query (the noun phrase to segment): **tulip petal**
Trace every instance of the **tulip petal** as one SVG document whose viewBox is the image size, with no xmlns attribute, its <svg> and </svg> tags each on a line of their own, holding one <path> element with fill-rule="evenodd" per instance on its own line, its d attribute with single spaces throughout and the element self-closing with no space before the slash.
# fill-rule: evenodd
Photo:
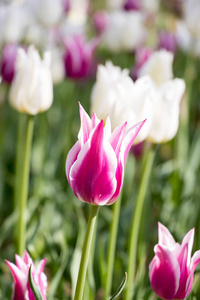
<svg viewBox="0 0 200 300">
<path fill-rule="evenodd" d="M 178 288 L 179 281 L 180 275 L 180 270 L 178 262 L 174 256 L 171 251 L 164 246 L 158 245 L 156 245 L 154 249 L 156 255 L 155 256 L 151 262 L 149 266 L 149 274 L 151 285 L 153 290 L 159 297 L 167 300 L 171 300 L 174 299 L 174 296 Z"/>
<path fill-rule="evenodd" d="M 196 266 L 200 263 L 200 250 L 199 250 L 195 252 L 191 260 L 191 272 L 188 278 L 186 286 L 186 292 L 185 297 L 187 297 L 191 290 L 193 282 L 193 277 Z"/>
<path fill-rule="evenodd" d="M 190 264 L 192 250 L 194 239 L 194 228 L 190 230 L 185 236 L 182 242 L 182 246 L 186 244 L 188 244 L 188 250 L 187 265 L 188 267 Z"/>
<path fill-rule="evenodd" d="M 185 297 L 186 285 L 188 277 L 187 259 L 188 255 L 188 244 L 185 244 L 182 248 L 181 246 L 181 251 L 177 259 L 180 267 L 180 274 L 179 287 L 177 292 L 174 298 L 177 299 L 184 299 Z"/>
<path fill-rule="evenodd" d="M 109 141 L 112 147 L 115 152 L 117 158 L 118 158 L 121 148 L 121 144 L 122 144 L 125 133 L 125 130 L 127 123 L 123 123 L 125 124 L 120 125 L 116 128 L 115 129 L 110 137 Z"/>
<path fill-rule="evenodd" d="M 76 160 L 79 153 L 81 149 L 81 142 L 78 140 L 70 150 L 67 156 L 65 168 L 66 169 L 66 173 L 69 184 L 71 185 L 70 182 L 70 175 L 69 177 L 70 170 L 72 166 Z"/>
<path fill-rule="evenodd" d="M 78 137 L 81 142 L 82 147 L 87 140 L 88 140 L 90 133 L 91 132 L 93 128 L 92 127 L 92 123 L 90 118 L 86 112 L 83 108 L 79 102 L 79 110 L 81 123 L 81 127 L 79 132 Z"/>
<path fill-rule="evenodd" d="M 10 269 L 13 276 L 14 282 L 13 300 L 26 300 L 25 298 L 25 294 L 27 283 L 27 278 L 25 274 L 20 270 L 19 270 L 17 266 L 10 262 L 6 260 L 6 262 Z"/>
<path fill-rule="evenodd" d="M 146 120 L 145 120 L 141 122 L 140 122 L 133 126 L 128 129 L 130 130 L 127 131 L 121 146 L 121 154 L 123 166 L 125 164 L 126 158 L 131 147 L 133 143 L 139 132 L 144 124 Z"/>
<path fill-rule="evenodd" d="M 89 203 L 98 205 L 102 205 L 106 204 L 111 197 L 115 191 L 116 187 L 116 182 L 115 175 L 117 167 L 117 161 L 116 156 L 111 146 L 108 141 L 104 138 L 104 125 L 102 120 L 98 125 L 93 131 L 88 140 L 81 149 L 78 155 L 77 159 L 73 165 L 70 170 L 69 177 L 70 182 L 73 190 L 76 195 L 79 199 Z"/>
<path fill-rule="evenodd" d="M 169 231 L 164 225 L 159 222 L 158 223 L 158 244 L 163 245 L 170 249 L 171 250 L 173 249 L 176 243 L 173 237 Z"/>
</svg>

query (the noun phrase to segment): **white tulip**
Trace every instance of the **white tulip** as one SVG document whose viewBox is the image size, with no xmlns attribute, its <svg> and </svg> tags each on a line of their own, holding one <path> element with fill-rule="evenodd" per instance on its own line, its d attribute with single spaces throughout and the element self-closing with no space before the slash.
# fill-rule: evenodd
<svg viewBox="0 0 200 300">
<path fill-rule="evenodd" d="M 184 19 L 190 32 L 198 39 L 200 39 L 200 1 L 198 0 L 187 0 L 183 1 Z"/>
<path fill-rule="evenodd" d="M 63 8 L 62 0 L 35 0 L 35 11 L 37 19 L 39 20 L 41 24 L 47 27 L 51 27 L 59 23 L 64 13 Z"/>
<path fill-rule="evenodd" d="M 163 143 L 168 141 L 172 139 L 176 134 L 178 129 L 179 123 L 180 102 L 184 92 L 185 88 L 185 82 L 181 79 L 174 79 L 168 81 L 161 86 L 157 91 L 157 95 L 155 99 L 154 108 L 154 113 L 151 126 L 147 139 L 154 143 Z"/>
<path fill-rule="evenodd" d="M 132 51 L 138 47 L 142 44 L 146 36 L 146 32 L 143 21 L 143 16 L 140 12 L 132 11 L 127 12 L 125 11 L 114 11 L 108 15 L 108 25 L 104 32 L 102 37 L 103 41 L 105 47 L 114 52 L 127 51 Z"/>
<path fill-rule="evenodd" d="M 50 67 L 51 60 L 50 53 L 46 52 L 42 61 L 38 53 L 33 46 L 29 46 L 27 53 L 24 49 L 19 49 L 18 52 L 16 66 L 16 73 L 13 81 L 11 86 L 10 95 L 10 104 L 17 110 L 22 113 L 26 113 L 32 115 L 34 115 L 45 110 L 49 109 L 52 104 L 53 98 L 53 89 L 51 72 Z"/>
<path fill-rule="evenodd" d="M 111 62 L 107 62 L 105 66 L 101 65 L 98 68 L 97 75 L 97 79 L 92 91 L 91 98 L 91 112 L 95 112 L 99 118 L 105 120 L 108 114 L 109 114 L 113 128 L 127 121 L 127 126 L 130 127 L 136 123 L 148 118 L 143 129 L 138 136 L 136 142 L 137 143 L 145 139 L 151 125 L 153 111 L 154 91 L 154 85 L 150 77 L 144 76 L 146 77 L 141 78 L 134 83 L 128 74 L 128 70 L 121 70 L 120 67 L 114 66 Z"/>
<path fill-rule="evenodd" d="M 154 143 L 162 143 L 170 140 L 174 137 L 177 132 L 179 123 L 179 118 L 180 102 L 184 92 L 185 88 L 185 84 L 183 80 L 179 79 L 173 79 L 172 62 L 173 64 L 173 54 L 165 50 L 161 50 L 153 53 L 140 69 L 139 76 L 150 75 L 155 84 L 155 89 L 156 93 L 154 101 L 154 110 L 151 127 L 148 134 L 147 139 Z"/>
<path fill-rule="evenodd" d="M 159 51 L 155 51 L 150 57 L 143 65 L 139 71 L 139 76 L 150 75 L 151 77 L 157 85 L 158 86 L 162 85 L 164 83 L 169 80 L 173 78 L 172 63 L 173 65 L 173 55 L 172 53 L 165 50 L 161 50 Z"/>
<path fill-rule="evenodd" d="M 16 5 L 1 5 L 0 3 L 0 44 L 4 44 L 12 42 L 16 42 L 15 43 L 19 42 L 22 38 L 26 28 L 26 22 L 27 20 L 25 12 L 20 6 Z"/>
</svg>

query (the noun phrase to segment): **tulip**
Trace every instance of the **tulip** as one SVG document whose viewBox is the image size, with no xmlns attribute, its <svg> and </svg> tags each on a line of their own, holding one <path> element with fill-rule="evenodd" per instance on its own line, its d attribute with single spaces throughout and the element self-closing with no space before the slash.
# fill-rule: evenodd
<svg viewBox="0 0 200 300">
<path fill-rule="evenodd" d="M 41 260 L 37 268 L 34 265 L 32 260 L 27 251 L 26 250 L 22 258 L 18 255 L 15 255 L 16 265 L 6 260 L 6 262 L 9 267 L 12 274 L 14 280 L 13 289 L 13 294 L 12 299 L 15 300 L 31 300 L 35 299 L 32 291 L 29 285 L 28 277 L 30 265 L 31 267 L 31 271 L 33 280 L 40 291 L 40 292 L 42 296 L 43 300 L 46 300 L 47 278 L 43 271 L 46 261 L 46 259 Z"/>
<path fill-rule="evenodd" d="M 108 16 L 106 12 L 102 10 L 103 11 L 98 11 L 94 14 L 93 21 L 94 27 L 97 33 L 98 34 L 102 34 L 106 29 L 108 25 Z"/>
<path fill-rule="evenodd" d="M 81 124 L 78 140 L 69 152 L 66 161 L 66 173 L 68 181 L 75 195 L 82 201 L 95 205 L 109 205 L 115 202 L 122 188 L 124 172 L 124 166 L 127 155 L 133 142 L 145 121 L 138 123 L 125 132 L 126 123 L 119 126 L 111 133 L 111 126 L 109 117 L 108 116 L 104 128 L 104 122 L 99 120 L 94 112 L 90 120 L 90 118 L 84 110 L 81 105 L 79 105 Z"/>
<path fill-rule="evenodd" d="M 147 121 L 141 133 L 137 137 L 134 143 L 142 142 L 147 137 L 152 120 L 153 110 L 153 104 L 155 99 L 154 90 L 154 84 L 150 77 L 145 76 L 139 79 L 134 84 L 126 69 L 122 70 L 119 66 L 114 66 L 111 62 L 107 62 L 105 66 L 99 65 L 97 72 L 97 79 L 91 94 L 91 110 L 96 112 L 98 118 L 106 120 L 107 115 L 108 113 L 111 120 L 112 128 L 113 129 L 127 120 L 127 127 L 130 127 L 142 120 L 147 118 Z"/>
<path fill-rule="evenodd" d="M 10 104 L 17 110 L 22 113 L 26 113 L 30 115 L 34 115 L 40 112 L 45 111 L 51 107 L 53 99 L 53 89 L 51 73 L 50 66 L 50 55 L 46 52 L 43 60 L 41 60 L 38 53 L 31 45 L 26 53 L 25 50 L 21 49 L 18 50 L 16 65 L 16 74 L 13 81 L 11 86 L 10 97 Z"/>
<path fill-rule="evenodd" d="M 131 72 L 131 77 L 132 77 L 134 81 L 138 79 L 140 70 L 142 67 L 148 60 L 153 52 L 153 50 L 149 48 L 145 47 L 142 47 L 137 49 L 135 55 L 135 65 Z"/>
<path fill-rule="evenodd" d="M 43 25 L 47 27 L 52 27 L 56 25 L 60 22 L 62 17 L 64 13 L 63 4 L 62 0 L 56 0 L 52 1 L 46 0 L 36 0 L 35 3 L 35 11 L 36 17 L 42 25 Z"/>
<path fill-rule="evenodd" d="M 166 142 L 170 140 L 176 135 L 178 128 L 179 124 L 179 120 L 180 104 L 185 88 L 185 84 L 183 80 L 177 78 L 173 78 L 173 72 L 172 68 L 173 58 L 173 53 L 169 52 L 165 50 L 160 50 L 153 53 L 141 67 L 141 68 L 138 72 L 138 76 L 150 75 L 154 83 L 155 93 L 155 97 L 153 105 L 154 108 L 152 120 L 151 124 L 147 138 L 150 142 L 155 143 L 161 143 Z"/>
<path fill-rule="evenodd" d="M 109 14 L 108 15 L 108 22 L 106 29 L 103 33 L 102 37 L 102 41 L 105 47 L 111 51 L 118 53 L 124 51 L 132 51 L 141 46 L 146 38 L 146 30 L 144 26 L 144 17 L 140 12 L 136 11 L 128 11 L 121 10 L 115 11 Z"/>
<path fill-rule="evenodd" d="M 167 81 L 172 79 L 173 77 L 172 62 L 173 64 L 173 54 L 163 49 L 163 50 L 156 51 L 150 55 L 148 59 L 146 61 L 141 67 L 138 73 L 139 73 L 139 77 L 141 77 L 145 75 L 150 75 L 158 87 L 160 86 Z"/>
<path fill-rule="evenodd" d="M 64 41 L 65 47 L 65 51 L 63 59 L 64 59 L 65 73 L 67 77 L 74 79 L 83 79 L 87 77 L 91 74 L 93 64 L 93 60 L 94 52 L 99 42 L 98 38 L 93 40 L 90 43 L 86 43 L 86 42 L 83 36 L 79 35 L 73 37 L 69 38 Z"/>
<path fill-rule="evenodd" d="M 4 81 L 8 83 L 11 83 L 13 79 L 15 72 L 15 67 L 17 55 L 17 51 L 18 47 L 16 44 L 10 43 L 12 44 L 8 44 L 4 47 L 2 55 L 0 68 L 0 72 Z"/>
<path fill-rule="evenodd" d="M 124 9 L 128 11 L 129 10 L 140 10 L 141 6 L 141 4 L 139 0 L 126 0 L 124 4 Z"/>
<path fill-rule="evenodd" d="M 194 229 L 190 230 L 185 236 L 181 244 L 175 242 L 174 238 L 165 226 L 158 222 L 158 244 L 154 248 L 155 255 L 149 266 L 149 275 L 152 288 L 155 293 L 161 298 L 166 300 L 181 299 L 185 299 L 191 291 L 193 281 L 193 277 L 195 269 L 197 265 L 200 261 L 200 250 L 195 252 L 192 258 L 191 257 L 194 235 Z"/>
<path fill-rule="evenodd" d="M 159 41 L 158 48 L 161 49 L 166 49 L 166 50 L 171 52 L 174 53 L 176 52 L 177 45 L 176 36 L 172 33 L 165 31 L 161 31 L 159 35 Z"/>
</svg>

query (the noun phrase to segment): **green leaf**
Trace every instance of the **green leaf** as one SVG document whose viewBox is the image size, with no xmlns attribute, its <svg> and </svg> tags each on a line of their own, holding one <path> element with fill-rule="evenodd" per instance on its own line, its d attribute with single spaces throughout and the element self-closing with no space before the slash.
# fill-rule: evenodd
<svg viewBox="0 0 200 300">
<path fill-rule="evenodd" d="M 115 293 L 109 300 L 114 300 L 118 298 L 116 297 L 119 297 L 123 290 L 126 284 L 127 280 L 127 272 L 125 272 L 125 276 L 119 287 Z"/>
<path fill-rule="evenodd" d="M 34 295 L 35 299 L 36 300 L 43 300 L 43 298 L 41 294 L 39 289 L 33 280 L 31 270 L 32 264 L 29 269 L 29 284 L 32 291 Z"/>
</svg>

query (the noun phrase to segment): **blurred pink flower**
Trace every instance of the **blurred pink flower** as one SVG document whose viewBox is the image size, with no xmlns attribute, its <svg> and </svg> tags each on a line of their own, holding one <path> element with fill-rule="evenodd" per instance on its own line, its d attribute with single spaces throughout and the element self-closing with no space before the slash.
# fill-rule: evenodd
<svg viewBox="0 0 200 300">
<path fill-rule="evenodd" d="M 172 33 L 165 31 L 161 31 L 159 35 L 159 38 L 158 49 L 166 49 L 166 50 L 171 52 L 174 53 L 176 52 L 177 45 L 176 36 Z"/>
<path fill-rule="evenodd" d="M 11 271 L 14 280 L 13 289 L 13 295 L 12 299 L 15 300 L 34 300 L 35 298 L 31 289 L 29 285 L 28 279 L 29 269 L 31 265 L 32 278 L 39 289 L 41 293 L 43 300 L 46 300 L 47 279 L 43 271 L 46 261 L 46 259 L 41 260 L 37 268 L 35 268 L 35 267 L 32 260 L 27 251 L 26 250 L 22 259 L 19 255 L 15 255 L 16 265 L 6 260 L 6 262 L 8 265 Z"/>
<path fill-rule="evenodd" d="M 84 38 L 84 37 L 80 35 L 76 35 L 76 36 L 68 38 L 64 40 L 65 49 L 64 58 L 65 73 L 67 77 L 74 79 L 84 79 L 89 76 L 92 71 L 92 69 L 94 61 L 94 52 L 99 43 L 99 39 L 93 39 L 91 42 L 87 43 Z"/>
<path fill-rule="evenodd" d="M 147 61 L 153 52 L 153 50 L 149 48 L 145 47 L 142 47 L 137 49 L 135 55 L 135 65 L 132 70 L 131 73 L 131 77 L 132 77 L 134 81 L 138 79 L 139 75 L 139 72 L 141 68 Z"/>
<path fill-rule="evenodd" d="M 107 12 L 102 10 L 103 11 L 98 11 L 94 14 L 93 18 L 93 22 L 94 26 L 95 29 L 98 34 L 102 34 L 104 32 L 108 25 L 108 16 Z"/>
<path fill-rule="evenodd" d="M 81 124 L 78 140 L 69 152 L 66 161 L 66 173 L 68 181 L 73 191 L 78 198 L 83 201 L 95 205 L 109 205 L 115 202 L 122 188 L 125 162 L 127 155 L 133 142 L 145 121 L 138 123 L 125 132 L 126 123 L 119 125 L 111 134 L 111 126 L 109 117 L 108 116 L 104 128 L 104 122 L 99 120 L 94 112 L 90 120 L 90 118 L 81 105 L 79 105 Z"/>
<path fill-rule="evenodd" d="M 2 77 L 3 81 L 8 82 L 6 83 L 11 83 L 13 79 L 15 74 L 15 70 L 18 47 L 17 44 L 13 43 L 10 43 L 5 46 L 3 50 L 0 65 L 0 73 Z"/>
<path fill-rule="evenodd" d="M 193 281 L 193 277 L 194 271 L 197 265 L 200 261 L 200 250 L 195 252 L 192 258 L 191 257 L 194 235 L 194 229 L 190 230 L 183 239 L 182 244 L 176 243 L 173 237 L 166 227 L 160 223 L 158 223 L 158 233 L 159 239 L 158 243 L 154 248 L 155 255 L 149 266 L 149 275 L 152 288 L 155 293 L 162 299 L 168 300 L 179 299 L 185 299 L 191 291 Z"/>
</svg>

